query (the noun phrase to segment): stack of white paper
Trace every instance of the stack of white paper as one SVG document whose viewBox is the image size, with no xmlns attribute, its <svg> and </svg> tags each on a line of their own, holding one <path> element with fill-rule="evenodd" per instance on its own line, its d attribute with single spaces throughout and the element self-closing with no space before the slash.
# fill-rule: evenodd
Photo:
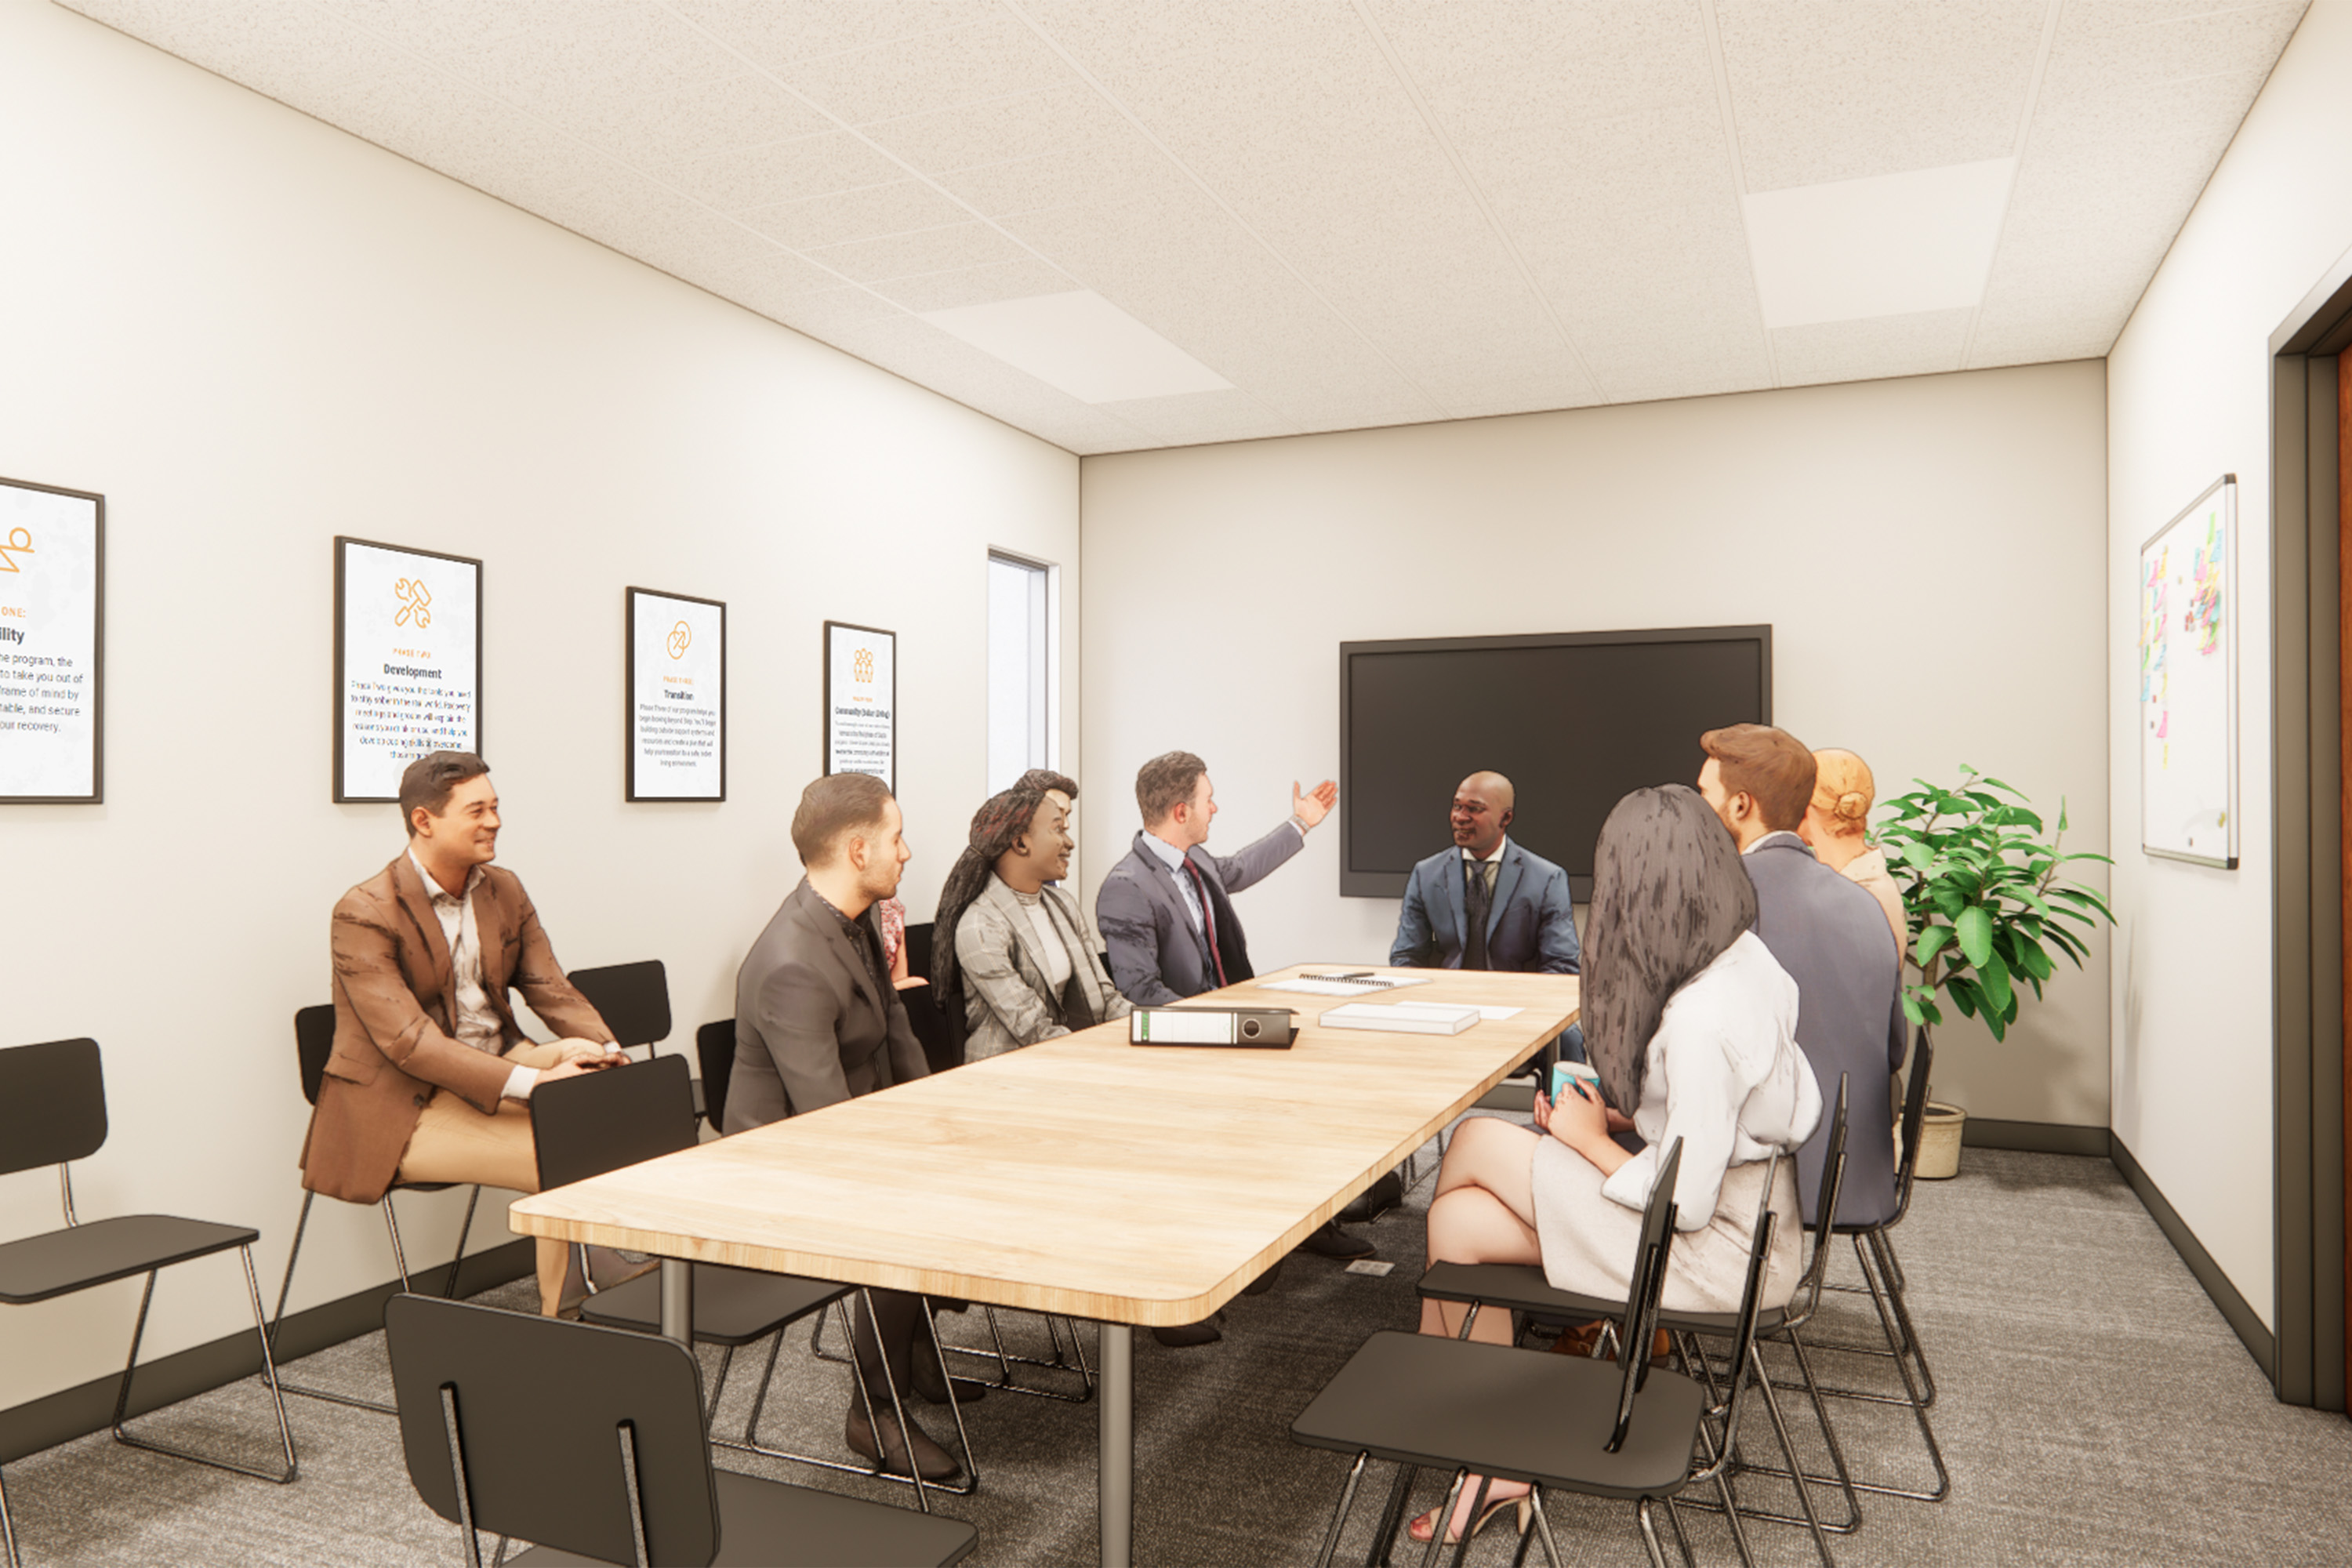
<svg viewBox="0 0 2352 1568">
<path fill-rule="evenodd" d="M 1477 1006 L 1422 1003 L 1371 1004 L 1362 1002 L 1332 1009 L 1321 1014 L 1318 1023 L 1329 1027 L 1449 1036 L 1464 1032 L 1481 1021 L 1481 1011 Z"/>
</svg>

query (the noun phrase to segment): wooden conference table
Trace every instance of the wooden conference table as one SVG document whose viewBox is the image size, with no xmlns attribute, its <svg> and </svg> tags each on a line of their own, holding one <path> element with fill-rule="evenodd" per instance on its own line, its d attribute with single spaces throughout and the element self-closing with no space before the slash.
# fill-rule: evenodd
<svg viewBox="0 0 2352 1568">
<path fill-rule="evenodd" d="M 1192 999 L 1192 1005 L 1291 1006 L 1302 1026 L 1292 1050 L 1129 1047 L 1123 1019 L 515 1202 L 509 1223 L 524 1234 L 1097 1320 L 1101 1323 L 1100 1521 L 1102 1563 L 1119 1568 L 1130 1563 L 1133 1446 L 1131 1326 L 1185 1325 L 1206 1318 L 1577 1019 L 1580 991 L 1573 976 L 1412 970 L 1430 982 L 1364 999 L 1472 1003 L 1521 1010 L 1451 1037 L 1321 1029 L 1314 1019 L 1349 999 L 1265 990 L 1263 982 L 1350 966 L 1304 965 Z M 681 1260 L 663 1263 L 663 1332 L 686 1341 L 691 1321 L 691 1272 Z"/>
</svg>

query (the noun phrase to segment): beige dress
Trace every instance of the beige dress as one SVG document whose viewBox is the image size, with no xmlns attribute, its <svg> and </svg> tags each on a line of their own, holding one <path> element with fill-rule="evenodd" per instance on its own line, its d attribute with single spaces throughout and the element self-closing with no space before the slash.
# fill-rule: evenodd
<svg viewBox="0 0 2352 1568">
<path fill-rule="evenodd" d="M 1848 862 L 1841 873 L 1864 888 L 1877 900 L 1890 924 L 1898 950 L 1907 949 L 1906 917 L 1899 890 L 1890 876 L 1883 851 L 1873 847 Z"/>
<path fill-rule="evenodd" d="M 1812 1134 L 1822 1112 L 1814 1074 L 1794 1038 L 1798 1003 L 1796 985 L 1753 932 L 1748 932 L 1668 999 L 1652 1043 L 1635 1129 L 1649 1146 L 1605 1181 L 1593 1163 L 1553 1137 L 1537 1141 L 1530 1176 L 1544 1273 L 1556 1289 L 1618 1300 L 1628 1290 L 1642 1217 L 1664 1147 L 1675 1136 L 1684 1141 L 1676 1189 L 1677 1224 L 1661 1305 L 1673 1311 L 1734 1312 L 1739 1306 L 1769 1156 L 1775 1147 L 1791 1151 Z M 1801 1270 L 1802 1240 L 1793 1163 L 1781 1161 L 1770 1199 L 1778 1222 L 1762 1298 L 1768 1307 L 1786 1304 Z"/>
</svg>

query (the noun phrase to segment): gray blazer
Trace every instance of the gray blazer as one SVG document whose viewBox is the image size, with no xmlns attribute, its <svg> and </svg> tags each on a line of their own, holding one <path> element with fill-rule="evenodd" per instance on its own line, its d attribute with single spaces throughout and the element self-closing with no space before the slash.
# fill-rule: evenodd
<svg viewBox="0 0 2352 1568">
<path fill-rule="evenodd" d="M 1847 1078 L 1850 1125 L 1844 1181 L 1836 1218 L 1840 1224 L 1872 1224 L 1892 1217 L 1895 1205 L 1889 1077 L 1903 1062 L 1909 1040 L 1899 1002 L 1899 958 L 1887 938 L 1886 918 L 1872 894 L 1824 864 L 1793 834 L 1781 833 L 1756 845 L 1742 858 L 1757 893 L 1759 914 L 1756 933 L 1799 987 L 1798 1042 L 1812 1068 L 1824 1108 L 1819 1130 L 1797 1155 L 1802 1214 L 1811 1224 L 1841 1074 Z"/>
<path fill-rule="evenodd" d="M 1129 854 L 1114 867 L 1097 891 L 1097 921 L 1108 946 L 1110 973 L 1119 991 L 1135 1005 L 1162 1005 L 1216 988 L 1216 972 L 1203 935 L 1194 925 L 1174 879 L 1178 874 L 1143 846 L 1144 834 L 1139 833 Z M 1286 820 L 1269 834 L 1230 857 L 1218 857 L 1195 845 L 1186 858 L 1201 870 L 1216 920 L 1229 982 L 1252 977 L 1242 929 L 1228 897 L 1253 885 L 1300 851 L 1305 837 L 1295 823 Z"/>
<path fill-rule="evenodd" d="M 877 985 L 834 911 L 803 879 L 783 902 L 746 956 L 738 974 L 735 1058 L 725 1101 L 724 1130 L 730 1134 L 928 1075 L 928 1064 L 896 990 Z"/>
<path fill-rule="evenodd" d="M 1077 935 L 1069 985 L 1058 995 L 1048 981 L 1037 931 L 1025 908 L 1001 879 L 992 875 L 955 925 L 955 949 L 967 1030 L 966 1061 L 976 1060 L 1069 1033 L 1073 1023 L 1080 1026 L 1126 1016 L 1132 1006 L 1116 989 L 1099 955 L 1102 944 L 1076 901 L 1058 885 L 1047 885 L 1041 893 L 1055 917 Z M 1074 991 L 1092 1014 L 1083 1020 L 1066 1019 L 1066 998 Z"/>
<path fill-rule="evenodd" d="M 1569 874 L 1561 868 L 1526 850 L 1516 841 L 1507 839 L 1497 869 L 1487 924 L 1488 967 L 1493 970 L 1576 974 L 1580 968 L 1580 943 L 1575 927 Z M 1390 962 L 1392 966 L 1460 968 L 1467 939 L 1465 863 L 1460 847 L 1452 847 L 1417 864 L 1409 878 Z"/>
</svg>

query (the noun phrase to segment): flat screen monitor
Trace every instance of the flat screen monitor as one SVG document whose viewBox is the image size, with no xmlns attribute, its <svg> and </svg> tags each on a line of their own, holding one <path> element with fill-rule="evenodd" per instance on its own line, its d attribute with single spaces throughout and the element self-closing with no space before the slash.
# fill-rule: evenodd
<svg viewBox="0 0 2352 1568">
<path fill-rule="evenodd" d="M 1358 897 L 1402 897 L 1412 867 L 1451 845 L 1448 809 L 1458 783 L 1474 772 L 1491 769 L 1512 779 L 1517 800 L 1510 835 L 1526 848 L 1569 869 L 1576 900 L 1589 900 L 1597 835 L 1611 808 L 1634 788 L 1672 782 L 1693 784 L 1705 759 L 1697 740 L 1705 731 L 1743 722 L 1771 722 L 1770 627 L 1750 626 L 1342 643 L 1340 650 L 1342 894 Z"/>
</svg>

